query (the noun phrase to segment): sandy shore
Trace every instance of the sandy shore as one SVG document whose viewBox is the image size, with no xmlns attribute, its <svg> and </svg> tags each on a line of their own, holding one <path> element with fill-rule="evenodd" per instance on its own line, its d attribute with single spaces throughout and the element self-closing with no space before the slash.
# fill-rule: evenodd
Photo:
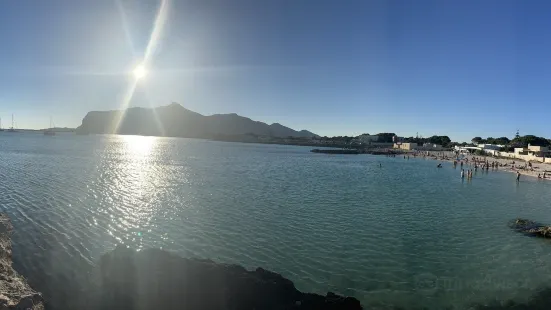
<svg viewBox="0 0 551 310">
<path fill-rule="evenodd" d="M 537 178 L 539 174 L 542 179 L 544 172 L 546 172 L 546 176 L 545 180 L 551 181 L 551 164 L 531 161 L 532 167 L 528 166 L 528 162 L 520 159 L 511 159 L 497 158 L 490 156 L 467 155 L 463 161 L 465 169 L 474 169 L 475 159 L 480 170 L 483 163 L 487 161 L 490 165 L 489 170 L 495 171 L 496 170 L 516 173 L 518 171 L 521 175 L 533 177 Z M 456 157 L 453 152 L 429 152 L 429 155 L 425 157 L 436 160 L 445 161 L 452 163 Z M 499 166 L 496 168 L 492 168 L 491 164 L 495 162 Z M 417 157 L 425 155 L 422 153 L 417 155 Z M 458 163 L 458 168 L 460 164 Z"/>
</svg>

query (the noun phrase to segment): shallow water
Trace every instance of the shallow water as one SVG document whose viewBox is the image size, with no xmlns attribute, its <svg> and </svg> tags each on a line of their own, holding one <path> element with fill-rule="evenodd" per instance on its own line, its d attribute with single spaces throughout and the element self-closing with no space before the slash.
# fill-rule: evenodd
<svg viewBox="0 0 551 310">
<path fill-rule="evenodd" d="M 542 286 L 551 285 L 551 245 L 548 241 L 519 235 L 507 228 L 507 221 L 520 216 L 551 224 L 551 183 L 525 178 L 517 185 L 513 174 L 493 171 L 476 174 L 472 181 L 463 180 L 449 162 L 438 170 L 434 160 L 393 158 L 381 156 L 312 154 L 307 147 L 230 143 L 188 139 L 127 136 L 79 136 L 65 134 L 49 137 L 34 133 L 5 133 L 0 133 L 0 210 L 9 214 L 16 229 L 14 236 L 15 266 L 54 301 L 64 297 L 48 287 L 62 287 L 67 279 L 77 278 L 82 264 L 95 265 L 101 254 L 121 243 L 136 249 L 156 247 L 177 252 L 184 256 L 205 258 L 252 267 L 260 266 L 280 273 L 294 281 L 298 289 L 320 293 L 330 291 L 358 297 L 364 305 L 382 309 L 393 307 L 441 309 L 467 309 L 470 304 L 511 299 L 524 300 Z"/>
</svg>

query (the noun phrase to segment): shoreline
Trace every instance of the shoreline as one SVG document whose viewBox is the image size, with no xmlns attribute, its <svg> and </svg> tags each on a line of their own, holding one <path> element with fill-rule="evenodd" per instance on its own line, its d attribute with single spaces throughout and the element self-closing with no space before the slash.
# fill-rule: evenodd
<svg viewBox="0 0 551 310">
<path fill-rule="evenodd" d="M 0 270 L 3 270 L 0 274 L 0 309 L 19 309 L 44 310 L 44 300 L 41 294 L 32 288 L 25 277 L 21 276 L 17 271 L 13 269 L 12 254 L 12 248 L 11 235 L 13 227 L 9 218 L 6 214 L 0 212 Z"/>
<path fill-rule="evenodd" d="M 521 176 L 526 176 L 535 178 L 544 181 L 551 181 L 551 164 L 537 162 L 537 163 L 532 162 L 532 170 L 527 166 L 528 162 L 520 159 L 498 158 L 490 156 L 471 155 L 467 155 L 468 162 L 463 160 L 467 167 L 473 168 L 472 163 L 474 158 L 476 158 L 479 164 L 487 160 L 489 163 L 496 162 L 501 165 L 496 168 L 489 169 L 488 171 L 499 171 L 511 173 L 520 172 Z M 437 161 L 444 161 L 453 163 L 455 159 L 449 156 L 455 156 L 453 152 L 446 152 L 430 151 L 428 156 L 424 157 Z M 546 178 L 538 178 L 538 174 L 544 175 L 542 174 L 546 171 Z M 435 155 L 444 153 L 445 154 L 442 156 Z M 416 157 L 424 156 L 418 154 Z M 523 163 L 525 165 L 519 165 L 519 163 Z M 512 163 L 515 163 L 513 169 Z"/>
</svg>

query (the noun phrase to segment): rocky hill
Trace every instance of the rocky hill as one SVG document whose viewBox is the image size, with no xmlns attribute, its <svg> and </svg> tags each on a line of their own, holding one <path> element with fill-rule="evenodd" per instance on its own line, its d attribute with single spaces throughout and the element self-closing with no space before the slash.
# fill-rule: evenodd
<svg viewBox="0 0 551 310">
<path fill-rule="evenodd" d="M 252 134 L 261 136 L 280 137 L 316 137 L 317 135 L 305 130 L 297 131 L 277 123 L 271 125 L 234 114 L 218 114 L 207 116 L 191 111 L 176 103 L 156 108 L 130 108 L 124 111 L 97 111 L 89 112 L 84 118 L 81 125 L 76 130 L 76 134 L 124 134 L 181 137 L 211 139 L 226 135 L 230 136 Z"/>
</svg>

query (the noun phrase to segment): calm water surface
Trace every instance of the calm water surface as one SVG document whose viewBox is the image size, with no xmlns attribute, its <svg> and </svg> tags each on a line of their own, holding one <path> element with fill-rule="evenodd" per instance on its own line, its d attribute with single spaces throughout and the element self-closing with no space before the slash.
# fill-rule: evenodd
<svg viewBox="0 0 551 310">
<path fill-rule="evenodd" d="M 48 137 L 33 133 L 5 133 L 0 133 L 0 210 L 11 215 L 16 231 L 13 237 L 16 267 L 43 291 L 70 278 L 78 277 L 78 266 L 95 264 L 102 254 L 120 244 L 139 249 L 153 247 L 175 251 L 184 256 L 205 258 L 252 267 L 260 266 L 276 271 L 293 280 L 299 289 L 321 293 L 332 291 L 357 297 L 366 306 L 384 309 L 392 306 L 465 309 L 472 303 L 486 303 L 493 300 L 526 299 L 540 287 L 551 284 L 551 244 L 544 240 L 524 237 L 509 230 L 507 221 L 520 216 L 551 224 L 551 182 L 523 179 L 517 186 L 513 174 L 496 172 L 478 173 L 471 182 L 463 181 L 448 162 L 439 170 L 433 160 L 378 157 L 365 155 L 353 156 L 313 154 L 305 147 L 229 143 L 187 139 L 126 136 L 78 136 L 67 134 Z"/>
</svg>

